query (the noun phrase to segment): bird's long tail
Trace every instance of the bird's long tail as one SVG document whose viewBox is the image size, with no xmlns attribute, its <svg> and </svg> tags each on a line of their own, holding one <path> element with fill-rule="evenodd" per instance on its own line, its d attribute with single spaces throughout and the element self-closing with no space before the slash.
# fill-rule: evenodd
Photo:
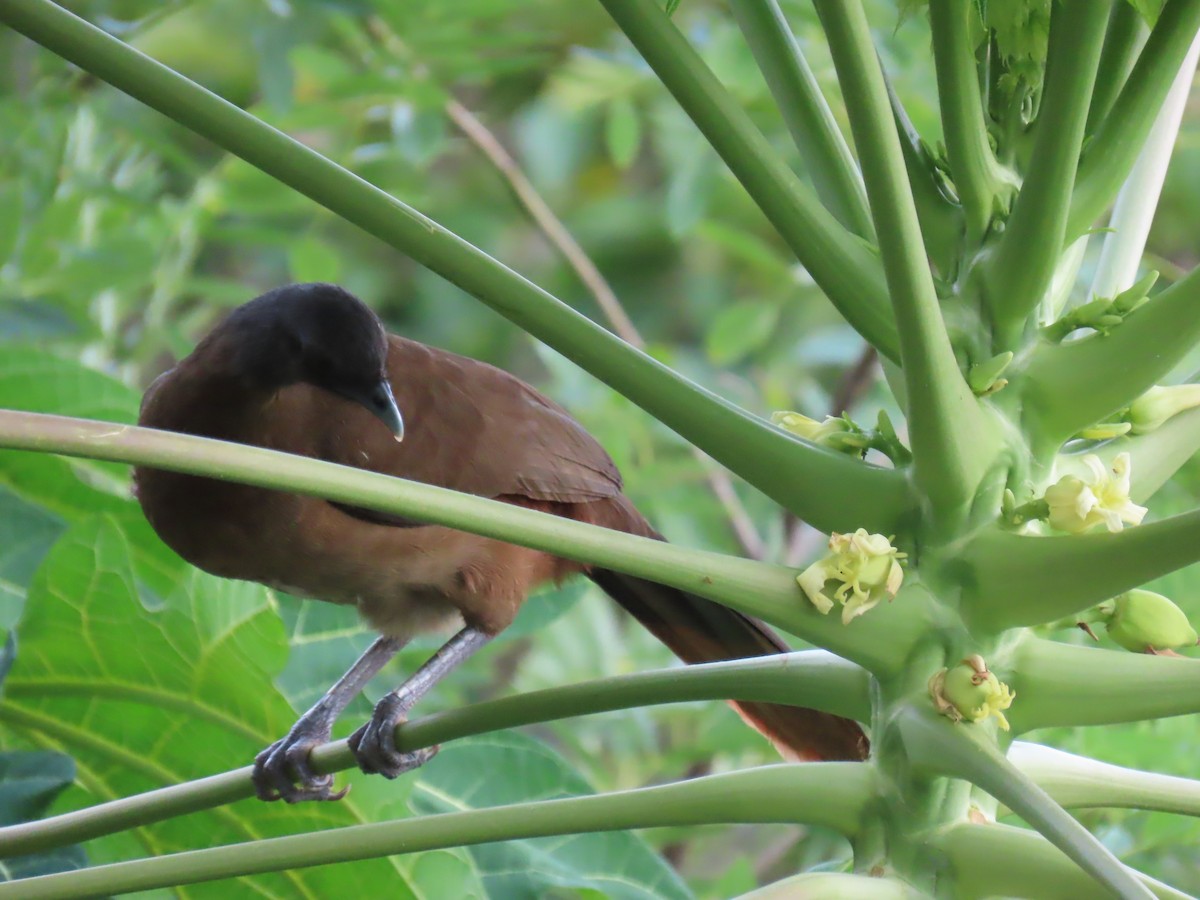
<svg viewBox="0 0 1200 900">
<path fill-rule="evenodd" d="M 759 621 L 714 602 L 677 589 L 598 567 L 588 572 L 589 577 L 686 663 L 699 663 L 748 658 L 788 652 L 789 648 L 779 636 Z M 865 760 L 870 744 L 858 723 L 832 714 L 801 707 L 761 702 L 731 701 L 738 714 L 773 743 L 785 758 L 798 761 Z M 626 501 L 620 504 L 622 530 L 662 539 Z M 598 522 L 610 526 L 618 523 Z"/>
</svg>

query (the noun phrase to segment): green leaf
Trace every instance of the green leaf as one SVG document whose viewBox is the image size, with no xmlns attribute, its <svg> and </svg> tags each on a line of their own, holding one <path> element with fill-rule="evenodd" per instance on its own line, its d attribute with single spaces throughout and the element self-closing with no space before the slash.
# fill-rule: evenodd
<svg viewBox="0 0 1200 900">
<path fill-rule="evenodd" d="M 627 169 L 636 159 L 641 142 L 641 130 L 637 111 L 632 101 L 625 97 L 617 97 L 609 103 L 606 121 L 605 136 L 608 153 L 614 164 L 621 169 Z"/>
<path fill-rule="evenodd" d="M 68 806 L 81 806 L 220 772 L 246 763 L 290 726 L 294 711 L 271 683 L 288 653 L 283 627 L 263 587 L 192 573 L 159 610 L 148 611 L 138 599 L 127 540 L 110 520 L 96 520 L 73 527 L 55 546 L 37 574 L 20 628 L 21 654 L 8 679 L 0 711 L 1 733 L 71 752 L 78 766 L 80 788 L 67 795 Z M 252 800 L 142 829 L 135 834 L 144 851 L 159 854 L 196 847 L 198 839 L 208 846 L 359 822 L 364 816 L 354 797 L 340 803 L 291 807 Z M 320 868 L 246 878 L 242 891 L 277 896 L 341 896 L 345 870 Z M 419 886 L 398 866 L 385 859 L 355 863 L 354 878 L 361 891 L 388 890 L 390 896 L 417 897 Z M 133 849 L 118 836 L 93 843 L 99 859 L 127 856 Z M 227 896 L 228 885 L 195 889 L 197 895 Z M 390 788 L 376 779 L 371 790 L 387 795 Z"/>
<path fill-rule="evenodd" d="M 0 752 L 0 827 L 41 818 L 58 795 L 75 780 L 75 767 L 70 757 L 60 753 L 48 751 Z M 5 859 L 0 866 L 0 882 L 82 868 L 88 864 L 82 846 L 68 846 L 46 852 Z"/>
<path fill-rule="evenodd" d="M 485 844 L 470 848 L 490 900 L 513 900 L 537 896 L 555 896 L 555 890 L 594 891 L 601 896 L 623 900 L 691 897 L 689 891 L 672 869 L 638 837 L 630 833 L 613 832 Z M 461 741 L 446 747 L 422 772 L 409 802 L 418 813 L 461 811 L 517 802 L 592 794 L 590 786 L 554 750 L 526 736 L 505 732 Z"/>
<path fill-rule="evenodd" d="M 65 527 L 62 520 L 36 505 L 23 500 L 9 490 L 0 487 L 0 629 L 9 629 L 16 625 L 25 600 L 26 588 L 41 560 Z"/>
<path fill-rule="evenodd" d="M 289 245 L 288 252 L 288 263 L 292 279 L 296 282 L 339 282 L 341 274 L 341 265 L 338 253 L 328 244 L 312 236 L 306 236 Z"/>
<path fill-rule="evenodd" d="M 707 353 L 714 364 L 724 366 L 736 363 L 760 348 L 770 339 L 776 328 L 779 317 L 779 308 L 776 304 L 759 301 L 748 301 L 735 304 L 722 310 L 718 315 L 707 333 L 705 342 Z"/>
</svg>

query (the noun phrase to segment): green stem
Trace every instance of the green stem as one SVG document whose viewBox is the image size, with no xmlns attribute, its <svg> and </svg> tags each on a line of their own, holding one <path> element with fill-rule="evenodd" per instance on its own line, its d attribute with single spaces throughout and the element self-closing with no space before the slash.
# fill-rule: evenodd
<svg viewBox="0 0 1200 900">
<path fill-rule="evenodd" d="M 1003 756 L 979 727 L 957 723 L 936 714 L 930 709 L 909 708 L 903 712 L 900 727 L 914 768 L 930 775 L 943 775 L 968 780 L 1007 806 L 1096 880 L 1123 898 L 1141 898 L 1155 896 L 1100 841 Z"/>
<path fill-rule="evenodd" d="M 1196 269 L 1132 313 L 1107 335 L 1098 334 L 1060 344 L 1041 342 L 1029 364 L 1023 384 L 1025 412 L 1031 423 L 1030 429 L 1047 446 L 1056 446 L 1089 425 L 1102 421 L 1123 408 L 1167 375 L 1194 347 L 1200 336 L 1200 269 Z M 1119 377 L 1113 377 L 1115 364 L 1119 364 Z"/>
<path fill-rule="evenodd" d="M 946 514 L 945 528 L 963 511 L 990 461 L 987 442 L 991 433 L 959 369 L 940 312 L 885 85 L 863 8 L 858 0 L 819 0 L 815 6 L 825 29 L 841 85 L 861 162 L 892 302 L 900 332 L 902 366 L 906 383 L 916 486 L 937 512 Z"/>
<path fill-rule="evenodd" d="M 865 721 L 870 715 L 867 678 L 863 670 L 824 651 L 811 651 L 781 656 L 672 668 L 541 690 L 446 710 L 398 725 L 395 744 L 408 752 L 472 735 L 621 709 L 668 703 L 731 698 L 802 705 Z M 251 766 L 40 820 L 0 828 L 0 857 L 36 853 L 252 797 Z M 311 759 L 319 773 L 334 773 L 357 765 L 344 741 L 334 741 L 315 749 Z M 7 705 L 0 703 L 0 721 L 9 720 Z"/>
<path fill-rule="evenodd" d="M 1101 54 L 1086 127 L 1087 134 L 1094 134 L 1110 113 L 1112 106 L 1124 85 L 1149 33 L 1147 26 L 1133 3 L 1119 2 L 1113 7 Z"/>
<path fill-rule="evenodd" d="M 1015 731 L 1024 732 L 1043 727 L 1068 727 L 1123 723 L 1200 713 L 1200 660 L 1069 645 L 1041 639 L 1025 641 L 1014 658 L 1011 685 L 1017 695 L 1009 717 Z"/>
<path fill-rule="evenodd" d="M 885 356 L 897 358 L 897 337 L 878 263 L 867 244 L 846 230 L 774 152 L 764 137 L 654 0 L 600 0 L 608 12 L 728 166 L 827 296 L 852 326 Z"/>
<path fill-rule="evenodd" d="M 1060 851 L 1040 836 L 1025 829 L 992 823 L 955 825 L 934 838 L 933 844 L 944 852 L 953 874 L 956 900 L 978 900 L 1000 896 L 1022 897 L 1031 900 L 1064 900 L 1095 896 L 1095 882 Z M 1132 873 L 1161 900 L 1194 900 L 1190 896 L 1139 873 Z"/>
<path fill-rule="evenodd" d="M 1051 281 L 1067 237 L 1066 226 L 1095 75 L 1112 0 L 1065 0 L 1053 5 L 1044 93 L 1038 116 L 1032 159 L 1037 161 L 1028 172 L 996 252 L 986 265 L 984 289 L 996 332 L 997 349 L 1013 349 L 1032 310 L 1039 304 Z"/>
<path fill-rule="evenodd" d="M 1138 157 L 1117 197 L 1093 281 L 1092 294 L 1098 297 L 1114 297 L 1134 284 L 1143 258 L 1147 240 L 1165 180 L 1196 69 L 1200 41 L 1194 41 L 1162 105 Z"/>
<path fill-rule="evenodd" d="M 902 664 L 906 651 L 903 642 L 918 640 L 927 613 L 890 603 L 851 628 L 842 626 L 837 616 L 820 616 L 799 591 L 793 569 L 703 551 L 688 549 L 441 488 L 317 460 L 254 447 L 150 429 L 62 417 L 0 410 L 0 446 L 146 465 L 305 494 L 408 517 L 516 543 L 656 581 L 720 602 L 769 622 L 872 669 L 890 670 Z"/>
<path fill-rule="evenodd" d="M 1167 0 L 1146 44 L 1111 109 L 1089 143 L 1079 164 L 1066 231 L 1067 240 L 1071 240 L 1087 231 L 1112 202 L 1133 166 L 1166 96 L 1200 27 L 1200 0 Z"/>
<path fill-rule="evenodd" d="M 813 448 L 695 385 L 619 339 L 428 218 L 285 135 L 46 0 L 6 0 L 0 4 L 0 20 L 100 78 L 204 136 L 455 283 L 626 396 L 760 490 L 822 530 L 851 530 L 863 524 L 863 510 L 873 530 L 888 531 L 909 502 L 903 478 L 896 473 L 864 467 L 840 454 Z M 831 244 L 818 242 L 816 251 L 823 261 L 847 266 L 848 288 L 859 298 L 871 295 L 858 280 L 876 267 L 855 256 L 848 257 Z M 840 247 L 851 242 L 863 255 L 868 252 L 831 220 L 843 238 L 833 240 Z"/>
<path fill-rule="evenodd" d="M 1098 456 L 1109 467 L 1119 453 L 1128 453 L 1130 457 L 1131 488 L 1130 495 L 1134 503 L 1143 504 L 1200 450 L 1200 409 L 1192 409 L 1175 416 L 1151 433 L 1124 437 L 1087 450 Z M 1058 456 L 1056 472 L 1081 474 L 1087 471 L 1079 460 L 1083 452 Z"/>
<path fill-rule="evenodd" d="M 1067 617 L 1150 580 L 1200 560 L 1200 509 L 1115 533 L 1106 532 L 1047 537 L 1015 534 L 994 530 L 985 531 L 966 545 L 959 559 L 969 573 L 971 588 L 964 594 L 964 608 L 978 628 L 997 631 L 1013 627 L 1039 625 Z"/>
<path fill-rule="evenodd" d="M 884 72 L 890 104 L 900 142 L 906 171 L 922 232 L 926 253 L 943 280 L 952 281 L 957 277 L 961 259 L 958 252 L 964 230 L 962 207 L 950 199 L 941 182 L 941 176 L 902 103 Z"/>
<path fill-rule="evenodd" d="M 971 39 L 971 19 L 978 17 L 974 0 L 931 0 L 930 17 L 939 102 L 948 157 L 955 187 L 964 211 L 968 240 L 976 247 L 988 229 L 993 215 L 997 194 L 1004 189 L 1004 180 L 988 140 L 988 133 L 979 87 L 975 55 Z"/>
<path fill-rule="evenodd" d="M 1113 765 L 1037 744 L 1016 741 L 1009 750 L 1009 759 L 1064 808 L 1128 808 L 1200 816 L 1200 781 Z"/>
<path fill-rule="evenodd" d="M 804 162 L 805 167 L 818 195 L 826 206 L 848 230 L 867 240 L 874 240 L 874 233 L 862 180 L 855 160 L 808 64 L 776 0 L 733 0 L 731 7 Z"/>
<path fill-rule="evenodd" d="M 601 832 L 640 828 L 722 823 L 807 822 L 854 834 L 874 786 L 873 768 L 855 763 L 816 763 L 807 765 L 782 765 L 689 780 L 683 783 L 600 795 L 529 803 L 374 824 L 359 825 L 107 865 L 0 884 L 0 897 L 33 900 L 116 894 L 449 847 L 544 836 Z"/>
</svg>

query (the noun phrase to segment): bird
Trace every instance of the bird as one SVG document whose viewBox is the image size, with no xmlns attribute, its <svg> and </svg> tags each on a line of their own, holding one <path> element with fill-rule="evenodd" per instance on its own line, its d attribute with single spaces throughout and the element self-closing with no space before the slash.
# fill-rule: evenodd
<svg viewBox="0 0 1200 900">
<path fill-rule="evenodd" d="M 620 473 L 600 444 L 560 406 L 514 375 L 479 361 L 388 333 L 375 311 L 348 291 L 330 283 L 279 286 L 236 308 L 201 339 L 192 352 L 152 382 L 142 398 L 139 425 L 268 448 L 430 484 L 649 538 L 663 540 L 625 494 Z M 378 701 L 370 719 L 348 739 L 360 769 L 392 778 L 426 763 L 437 747 L 405 752 L 395 746 L 393 731 L 431 687 L 511 624 L 526 597 L 537 587 L 583 573 L 689 664 L 789 652 L 788 644 L 762 623 L 709 600 L 645 580 L 505 542 L 337 502 L 137 465 L 133 488 L 146 517 L 161 539 L 189 563 L 217 576 L 250 581 L 302 597 L 352 606 L 378 636 L 347 672 L 283 736 L 256 756 L 252 777 L 258 798 L 291 802 L 339 799 L 332 775 L 315 773 L 308 754 L 327 740 L 340 713 L 409 639 L 424 632 L 453 630 L 453 636 L 405 681 Z M 864 759 L 869 749 L 861 727 L 853 721 L 807 708 L 739 701 L 737 711 L 792 760 Z"/>
</svg>

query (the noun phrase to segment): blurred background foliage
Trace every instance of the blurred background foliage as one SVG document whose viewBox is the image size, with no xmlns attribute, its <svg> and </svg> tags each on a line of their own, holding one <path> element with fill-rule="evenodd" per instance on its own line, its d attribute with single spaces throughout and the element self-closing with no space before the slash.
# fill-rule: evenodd
<svg viewBox="0 0 1200 900">
<path fill-rule="evenodd" d="M 834 312 L 694 128 L 596 4 L 519 0 L 201 0 L 189 4 L 128 0 L 71 0 L 69 8 L 242 106 L 424 212 L 590 316 L 604 318 L 595 298 L 519 202 L 503 172 L 460 126 L 465 110 L 507 151 L 614 289 L 653 354 L 756 414 L 789 407 L 820 416 L 837 402 L 864 346 Z M 684 442 L 470 297 L 299 196 L 6 30 L 0 34 L 0 406 L 133 421 L 140 391 L 231 307 L 285 281 L 336 280 L 369 301 L 395 331 L 511 369 L 566 405 L 613 454 L 638 505 L 673 541 L 740 553 L 728 516 Z M 0 629 L 15 629 L 18 650 L 0 707 L 0 745 L 17 751 L 64 751 L 76 759 L 77 781 L 55 804 L 60 810 L 244 765 L 339 674 L 370 638 L 347 612 L 189 573 L 142 522 L 121 467 L 1 453 L 0 458 Z M 768 746 L 721 704 L 694 704 L 573 721 L 449 747 L 413 779 L 359 785 L 347 803 L 286 809 L 249 802 L 87 845 L 93 862 L 370 819 L 649 784 L 775 760 Z M 682 881 L 637 839 L 601 836 L 448 852 L 239 881 L 238 896 L 332 896 L 339 879 L 406 885 L 411 896 L 682 896 L 725 897 L 804 866 L 839 863 L 847 851 L 832 834 L 778 826 L 655 832 L 644 837 L 682 875 Z M 530 689 L 671 664 L 671 655 L 591 589 L 577 584 L 534 599 L 513 629 L 426 700 L 418 712 Z M 720 3 L 686 0 L 674 18 L 779 151 L 801 169 L 780 118 L 729 13 Z M 1190 891 L 1200 890 L 1199 831 L 1190 819 L 1097 811 L 1084 816 L 1128 862 Z M 869 3 L 883 60 L 914 122 L 930 145 L 940 140 L 927 23 L 879 0 Z M 1056 745 L 1124 764 L 1189 775 L 1200 748 L 1196 721 L 1040 734 Z M 1200 118 L 1188 115 L 1151 243 L 1152 265 L 1169 275 L 1195 265 L 1194 211 L 1200 204 Z M 812 534 L 790 542 L 787 522 L 765 498 L 736 485 L 769 559 L 797 558 L 819 547 Z M 841 103 L 810 3 L 783 4 L 836 113 Z M 1165 492 L 1156 514 L 1196 506 L 1200 473 L 1192 466 Z M 869 423 L 889 397 L 876 378 L 855 378 L 854 416 Z M 386 691 L 437 645 L 435 638 L 413 644 L 376 683 Z M 1197 616 L 1197 578 L 1187 571 L 1169 578 L 1170 594 Z M 0 793 L 0 821 L 18 813 L 19 788 Z M 344 719 L 343 734 L 370 710 L 364 699 Z M 57 758 L 55 790 L 70 776 L 69 763 Z M 229 885 L 189 889 L 188 894 L 229 893 Z M 78 865 L 77 852 L 45 865 Z"/>
</svg>

